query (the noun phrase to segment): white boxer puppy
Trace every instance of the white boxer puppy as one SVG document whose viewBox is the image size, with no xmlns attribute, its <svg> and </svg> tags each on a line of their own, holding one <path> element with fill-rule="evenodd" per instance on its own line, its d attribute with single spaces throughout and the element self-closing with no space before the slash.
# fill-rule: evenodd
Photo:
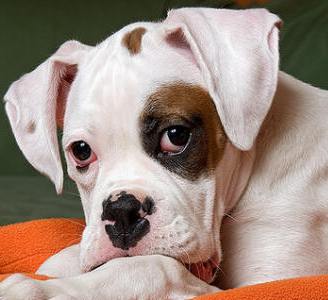
<svg viewBox="0 0 328 300">
<path fill-rule="evenodd" d="M 328 272 L 327 256 L 328 252 L 328 93 L 301 82 L 279 71 L 278 36 L 279 18 L 263 9 L 233 10 L 201 8 L 184 8 L 170 11 L 166 20 L 158 23 L 136 23 L 129 25 L 93 48 L 72 40 L 63 44 L 55 54 L 33 71 L 12 84 L 5 96 L 6 109 L 17 143 L 30 163 L 54 182 L 58 193 L 62 191 L 63 175 L 57 139 L 57 127 L 64 129 L 62 143 L 67 163 L 68 173 L 78 186 L 85 215 L 86 225 L 80 244 L 64 250 L 40 266 L 39 273 L 60 278 L 42 282 L 15 275 L 4 281 L 0 286 L 3 299 L 157 299 L 183 299 L 218 290 L 210 284 L 220 263 L 223 272 L 219 274 L 220 288 L 229 288 L 278 279 Z"/>
</svg>

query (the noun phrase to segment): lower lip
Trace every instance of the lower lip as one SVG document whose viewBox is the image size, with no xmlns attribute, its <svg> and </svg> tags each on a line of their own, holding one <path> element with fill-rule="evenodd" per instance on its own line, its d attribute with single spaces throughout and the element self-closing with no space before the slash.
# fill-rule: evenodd
<svg viewBox="0 0 328 300">
<path fill-rule="evenodd" d="M 210 258 L 208 261 L 195 263 L 188 265 L 186 265 L 187 269 L 194 275 L 207 283 L 211 283 L 215 280 L 218 267 L 218 263 L 217 263 L 215 258 Z"/>
</svg>

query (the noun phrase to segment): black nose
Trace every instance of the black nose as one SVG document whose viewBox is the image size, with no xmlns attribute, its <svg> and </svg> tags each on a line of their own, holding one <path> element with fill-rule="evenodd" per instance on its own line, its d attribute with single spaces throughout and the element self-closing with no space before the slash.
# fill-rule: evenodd
<svg viewBox="0 0 328 300">
<path fill-rule="evenodd" d="M 144 210 L 149 208 L 149 197 L 142 205 L 133 194 L 129 194 L 125 192 L 121 192 L 118 196 L 117 200 L 111 202 L 111 197 L 103 202 L 103 207 L 102 220 L 107 220 L 112 221 L 115 223 L 105 225 L 105 229 L 114 246 L 126 250 L 132 247 L 136 246 L 137 242 L 148 233 L 150 229 L 150 225 L 148 220 L 139 215 L 143 211 L 149 214 L 150 213 Z"/>
</svg>

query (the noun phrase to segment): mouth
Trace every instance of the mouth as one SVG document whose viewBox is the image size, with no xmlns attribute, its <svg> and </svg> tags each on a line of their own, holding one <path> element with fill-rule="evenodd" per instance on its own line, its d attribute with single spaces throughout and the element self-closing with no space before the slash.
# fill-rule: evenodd
<svg viewBox="0 0 328 300">
<path fill-rule="evenodd" d="M 188 264 L 182 261 L 177 258 L 174 259 L 176 259 L 182 263 L 188 271 L 201 280 L 209 284 L 213 283 L 217 278 L 219 275 L 219 260 L 216 255 L 214 255 L 206 261 L 201 261 L 194 263 Z M 84 270 L 84 272 L 90 272 L 99 269 L 109 261 L 107 259 L 106 261 L 100 262 Z M 128 257 L 131 255 L 125 254 L 127 255 L 123 255 L 123 257 Z"/>
<path fill-rule="evenodd" d="M 219 274 L 218 272 L 219 268 L 218 260 L 214 257 L 211 257 L 210 259 L 206 261 L 202 261 L 195 263 L 189 264 L 183 263 L 184 265 L 188 270 L 190 272 L 195 276 L 201 280 L 209 284 L 213 283 L 217 278 Z M 93 271 L 97 269 L 101 269 L 101 267 L 107 262 L 103 262 L 92 267 L 88 270 L 88 272 Z"/>
<path fill-rule="evenodd" d="M 213 258 L 211 258 L 205 262 L 201 262 L 190 264 L 185 265 L 188 270 L 195 276 L 205 282 L 209 284 L 213 282 L 214 282 L 218 275 L 218 269 L 219 271 L 217 259 Z"/>
</svg>

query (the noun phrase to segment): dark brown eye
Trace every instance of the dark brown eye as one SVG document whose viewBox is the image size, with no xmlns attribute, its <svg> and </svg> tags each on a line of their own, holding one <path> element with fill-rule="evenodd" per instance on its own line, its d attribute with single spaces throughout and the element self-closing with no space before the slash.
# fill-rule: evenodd
<svg viewBox="0 0 328 300">
<path fill-rule="evenodd" d="M 95 161 L 97 158 L 95 154 L 90 147 L 85 141 L 81 140 L 72 143 L 70 149 L 71 154 L 78 168 L 83 168 L 87 166 L 91 163 Z"/>
<path fill-rule="evenodd" d="M 160 151 L 164 153 L 178 153 L 184 150 L 185 147 L 189 141 L 191 134 L 190 129 L 184 126 L 172 126 L 167 129 L 163 134 L 161 138 L 160 145 Z"/>
<path fill-rule="evenodd" d="M 84 161 L 90 158 L 92 152 L 90 147 L 86 142 L 82 141 L 77 141 L 72 144 L 72 152 L 75 158 L 76 158 L 81 161 Z"/>
</svg>

